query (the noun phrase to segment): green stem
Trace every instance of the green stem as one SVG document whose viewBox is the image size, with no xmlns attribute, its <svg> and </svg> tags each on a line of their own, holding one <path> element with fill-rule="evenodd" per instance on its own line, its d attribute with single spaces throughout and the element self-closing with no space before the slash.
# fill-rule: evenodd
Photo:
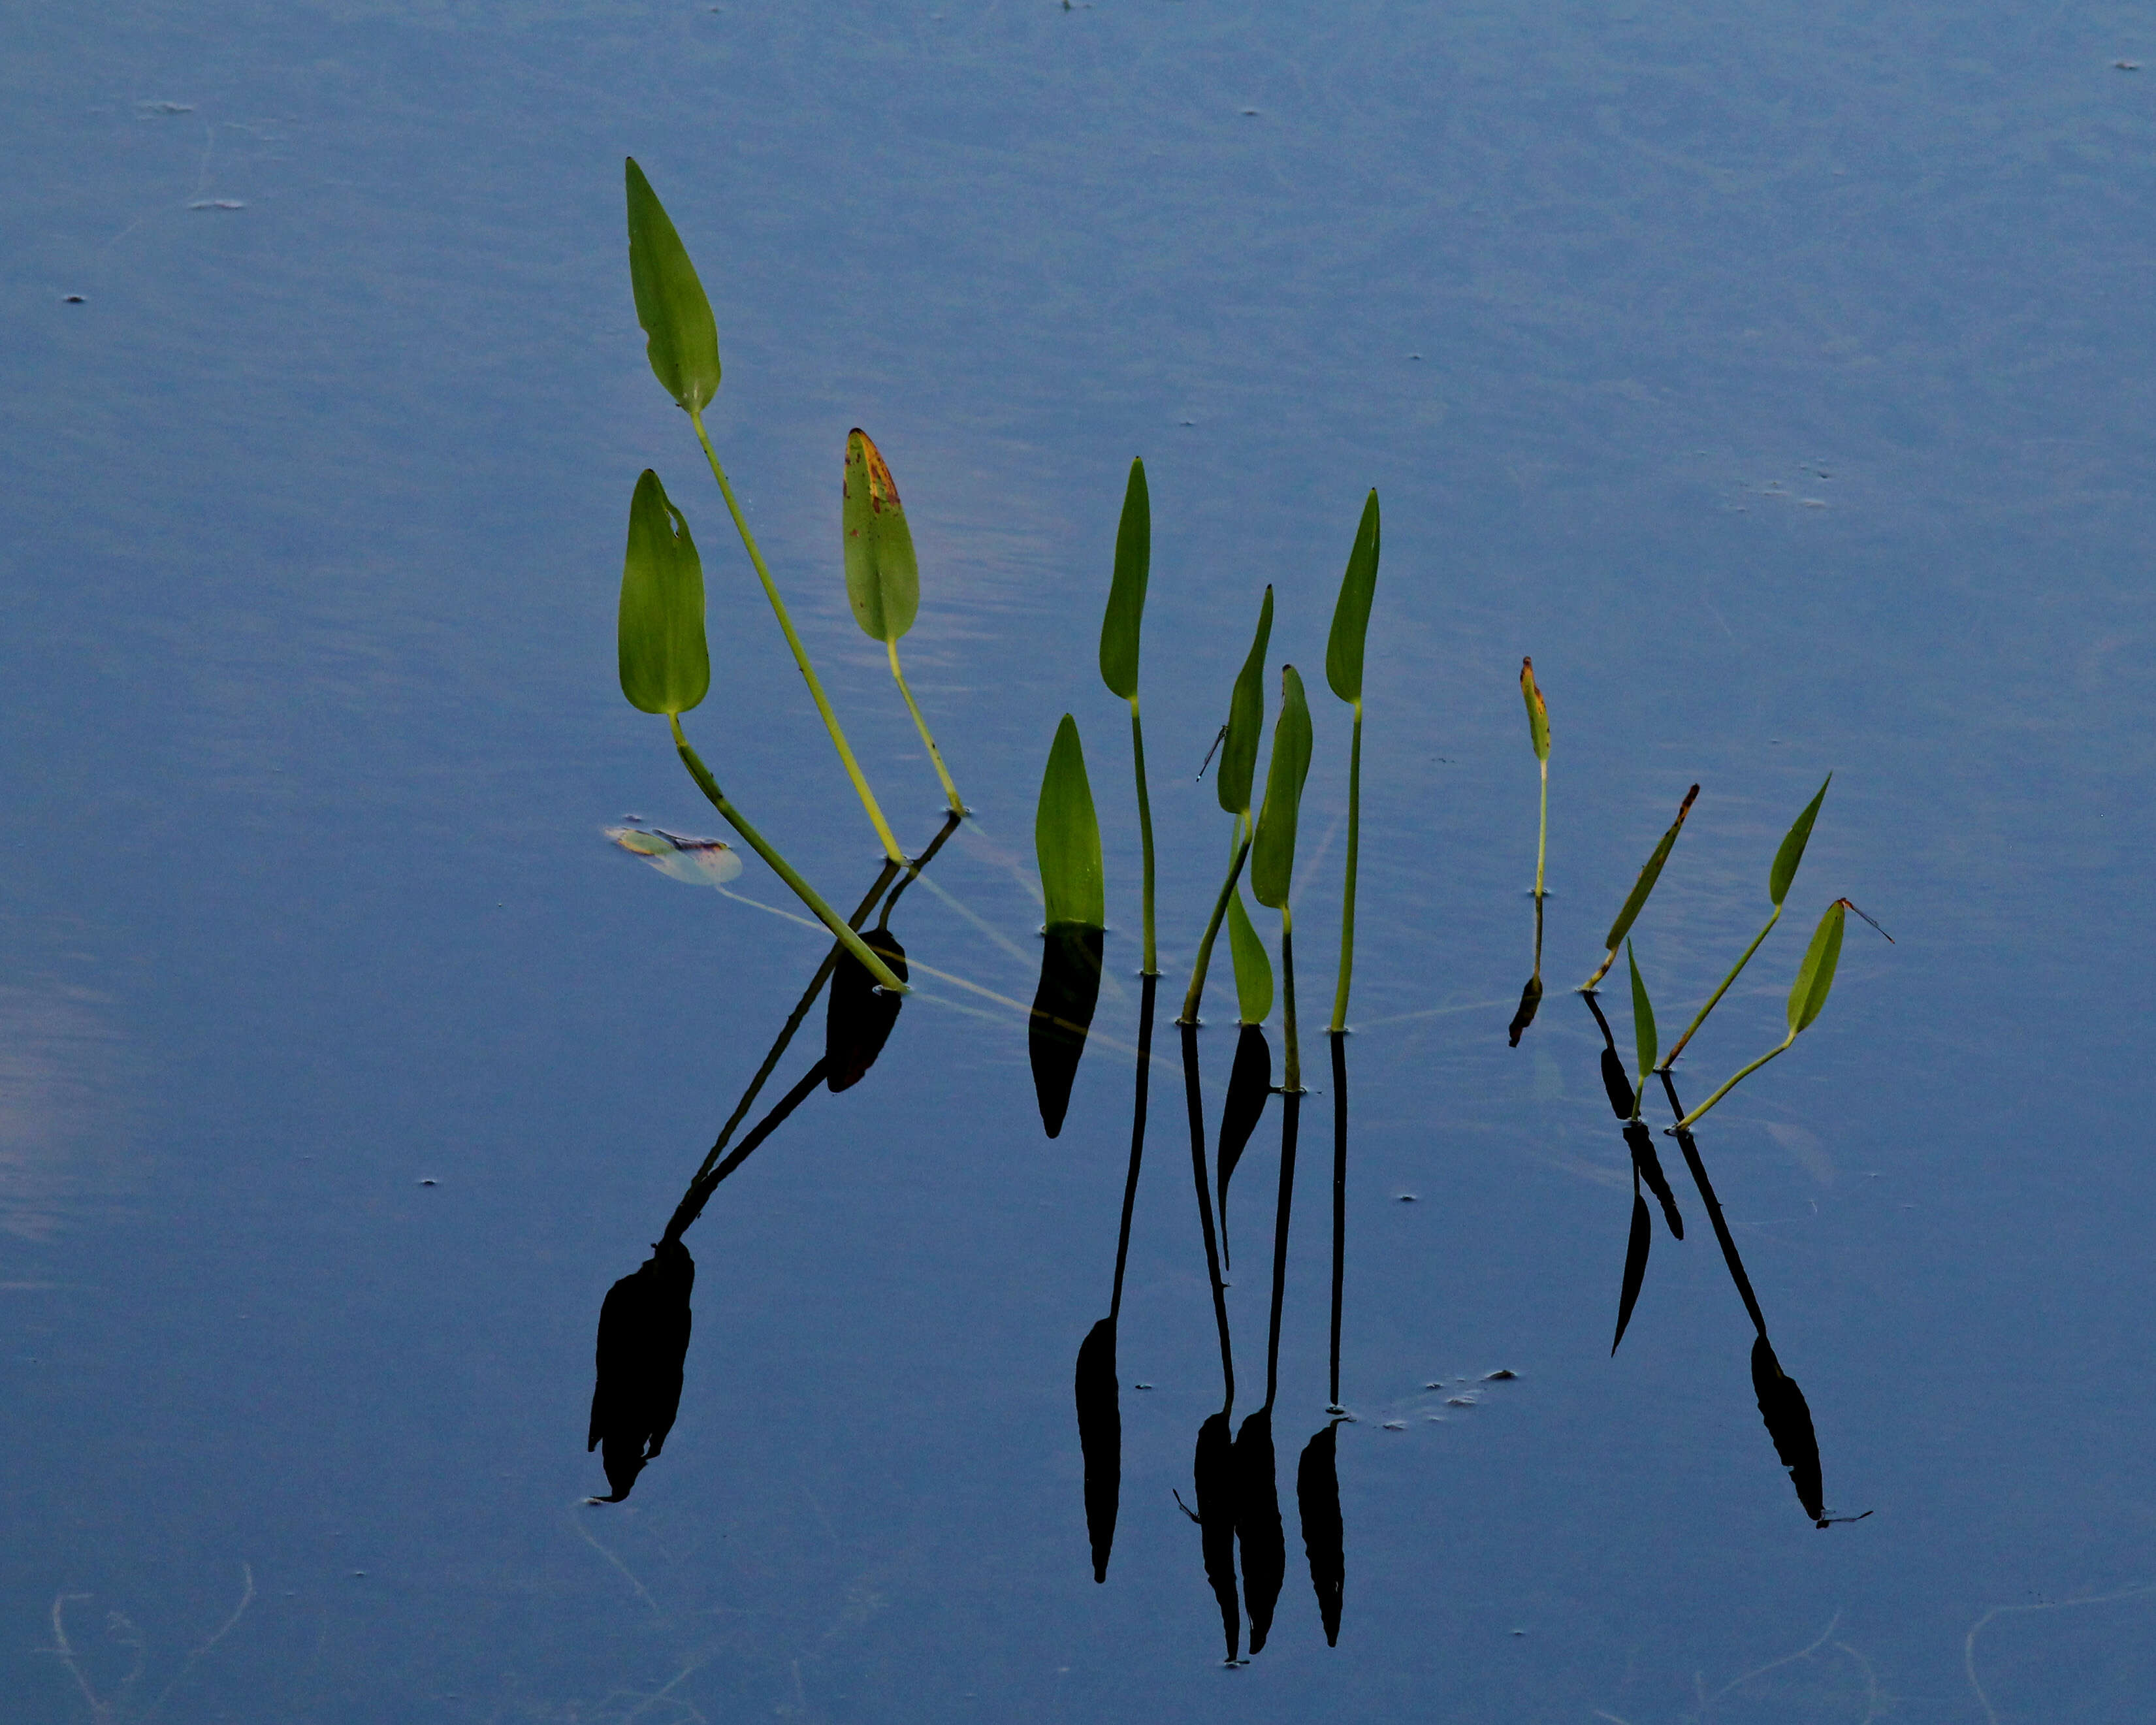
<svg viewBox="0 0 2156 1725">
<path fill-rule="evenodd" d="M 1359 768 L 1363 716 L 1360 698 L 1353 703 L 1345 884 L 1343 892 L 1340 965 L 1332 1017 L 1328 1034 L 1344 1033 L 1353 967 L 1359 831 Z"/>
<path fill-rule="evenodd" d="M 677 750 L 693 780 L 724 819 L 788 886 L 882 988 L 901 995 L 909 991 L 884 962 L 726 799 L 710 773 L 684 736 L 677 715 L 669 715 Z"/>
<path fill-rule="evenodd" d="M 855 757 L 819 681 L 708 436 L 699 412 L 690 412 L 691 421 L 721 493 L 799 670 L 889 860 L 902 865 L 906 859 Z"/>
<path fill-rule="evenodd" d="M 960 797 L 932 733 L 903 676 L 899 659 L 896 638 L 886 642 L 891 673 L 922 739 L 944 789 L 952 814 L 963 818 L 968 812 Z"/>
<path fill-rule="evenodd" d="M 1540 761 L 1541 791 L 1540 817 L 1535 894 L 1538 906 L 1544 894 L 1544 880 L 1547 845 L 1548 777 L 1547 757 Z"/>
<path fill-rule="evenodd" d="M 1743 1079 L 1787 1050 L 1794 1042 L 1796 1033 L 1793 1030 L 1782 1043 L 1743 1068 L 1716 1090 L 1707 1099 L 1678 1122 L 1679 1131 L 1689 1131 L 1699 1120 Z"/>
<path fill-rule="evenodd" d="M 1142 852 L 1142 934 L 1143 953 L 1142 976 L 1158 976 L 1155 915 L 1155 854 L 1138 699 L 1134 694 L 1130 698 L 1133 756 Z"/>
<path fill-rule="evenodd" d="M 1230 898 L 1235 889 L 1251 844 L 1248 811 L 1236 817 L 1235 847 L 1230 866 L 1206 926 L 1178 1024 L 1197 1024 L 1199 1008 L 1209 966 L 1210 957 Z"/>
<path fill-rule="evenodd" d="M 1282 929 L 1283 1016 L 1285 1052 L 1283 1092 L 1293 1096 L 1302 1093 L 1292 952 L 1291 910 L 1284 903 L 1281 908 Z"/>
<path fill-rule="evenodd" d="M 1692 1020 L 1656 1068 L 1659 1072 L 1669 1070 L 1687 1042 L 1740 974 L 1777 922 L 1783 909 L 1777 904 L 1770 917 L 1722 982 L 1698 1011 Z"/>
</svg>

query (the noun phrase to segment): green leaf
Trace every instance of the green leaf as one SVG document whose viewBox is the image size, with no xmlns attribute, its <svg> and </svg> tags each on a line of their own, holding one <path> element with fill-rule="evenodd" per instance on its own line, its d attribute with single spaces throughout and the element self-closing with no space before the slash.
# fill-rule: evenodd
<svg viewBox="0 0 2156 1725">
<path fill-rule="evenodd" d="M 1701 788 L 1696 783 L 1691 787 L 1671 826 L 1665 833 L 1640 873 L 1633 890 L 1621 908 L 1606 937 L 1605 949 L 1614 953 L 1648 900 Z"/>
<path fill-rule="evenodd" d="M 1380 555 L 1380 516 L 1378 493 L 1373 488 L 1368 495 L 1339 590 L 1327 646 L 1326 665 L 1327 681 L 1333 693 L 1345 702 L 1359 703 L 1363 695 L 1364 649 Z"/>
<path fill-rule="evenodd" d="M 1233 686 L 1226 737 L 1222 744 L 1216 778 L 1216 794 L 1223 811 L 1234 814 L 1247 813 L 1250 806 L 1255 762 L 1261 737 L 1263 717 L 1263 671 L 1273 616 L 1273 589 L 1267 585 L 1250 649 Z"/>
<path fill-rule="evenodd" d="M 1780 907 L 1801 862 L 1815 819 L 1832 778 L 1831 772 L 1814 798 L 1795 820 L 1779 848 L 1770 871 L 1770 902 Z"/>
<path fill-rule="evenodd" d="M 1132 459 L 1116 539 L 1111 589 L 1100 635 L 1099 661 L 1102 680 L 1111 692 L 1127 700 L 1137 699 L 1142 617 L 1149 572 L 1150 538 L 1149 493 L 1142 459 Z"/>
<path fill-rule="evenodd" d="M 1269 956 L 1244 906 L 1240 889 L 1230 896 L 1227 916 L 1240 1023 L 1247 1024 L 1260 1024 L 1269 1014 L 1273 999 L 1274 981 Z"/>
<path fill-rule="evenodd" d="M 1828 907 L 1815 931 L 1792 988 L 1788 1004 L 1788 1020 L 1792 1038 L 1811 1024 L 1819 1016 L 1827 1001 L 1838 961 L 1845 923 L 1845 901 L 1839 899 Z"/>
<path fill-rule="evenodd" d="M 1036 851 L 1045 902 L 1045 923 L 1050 929 L 1072 925 L 1098 929 L 1105 927 L 1105 894 L 1101 836 L 1076 725 L 1067 712 L 1059 725 L 1045 771 L 1037 809 L 1035 829 Z"/>
<path fill-rule="evenodd" d="M 1532 747 L 1537 759 L 1545 762 L 1549 758 L 1550 737 L 1546 703 L 1533 673 L 1531 657 L 1523 658 L 1520 681 L 1529 720 Z"/>
<path fill-rule="evenodd" d="M 677 714 L 696 707 L 709 690 L 710 671 L 705 629 L 705 597 L 701 563 L 685 520 L 668 498 L 654 472 L 647 469 L 638 480 L 632 501 L 618 615 L 618 655 L 621 687 L 630 704 L 649 713 Z"/>
<path fill-rule="evenodd" d="M 1645 1076 L 1653 1070 L 1658 1052 L 1657 1030 L 1649 997 L 1628 939 L 1625 947 L 1630 970 L 1633 1012 L 1640 1085 L 1644 1087 Z"/>
<path fill-rule="evenodd" d="M 701 281 L 673 224 L 633 157 L 625 164 L 630 273 L 639 322 L 647 335 L 647 354 L 656 377 L 684 410 L 696 414 L 714 397 L 721 382 L 721 367 L 713 316 Z"/>
<path fill-rule="evenodd" d="M 857 427 L 849 434 L 843 480 L 842 519 L 844 572 L 850 607 L 858 623 L 872 639 L 888 643 L 903 637 L 916 619 L 919 595 L 918 563 L 897 489 L 888 467 L 871 439 Z"/>
<path fill-rule="evenodd" d="M 1249 864 L 1252 893 L 1259 903 L 1277 910 L 1286 908 L 1291 884 L 1300 799 L 1310 764 L 1312 745 L 1312 726 L 1301 678 L 1291 664 L 1282 668 L 1282 708 L 1276 725 L 1265 799 L 1257 819 Z"/>
</svg>

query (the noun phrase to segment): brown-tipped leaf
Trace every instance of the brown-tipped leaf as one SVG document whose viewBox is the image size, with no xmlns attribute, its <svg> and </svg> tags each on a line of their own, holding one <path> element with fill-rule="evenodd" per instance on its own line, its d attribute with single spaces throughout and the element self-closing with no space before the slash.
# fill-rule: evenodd
<svg viewBox="0 0 2156 1725">
<path fill-rule="evenodd" d="M 1520 683 L 1530 726 L 1531 743 L 1537 758 L 1545 762 L 1549 758 L 1550 737 L 1546 702 L 1535 677 L 1531 656 L 1522 660 Z"/>
<path fill-rule="evenodd" d="M 880 642 L 894 642 L 907 634 L 918 614 L 919 582 L 917 560 L 899 493 L 890 469 L 873 441 L 857 427 L 849 434 L 842 484 L 842 537 L 844 574 L 850 609 L 865 634 Z"/>
<path fill-rule="evenodd" d="M 1610 927 L 1604 943 L 1606 950 L 1614 952 L 1645 904 L 1671 851 L 1700 789 L 1697 783 L 1690 788 L 1671 825 L 1664 834 L 1640 873 L 1635 884 Z"/>
</svg>

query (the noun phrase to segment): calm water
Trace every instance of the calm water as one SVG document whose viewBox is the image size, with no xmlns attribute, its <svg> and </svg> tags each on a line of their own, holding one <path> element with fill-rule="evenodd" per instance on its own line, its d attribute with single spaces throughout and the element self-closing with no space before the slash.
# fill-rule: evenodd
<svg viewBox="0 0 2156 1725">
<path fill-rule="evenodd" d="M 7 31 L 5 952 L 0 952 L 1 1687 L 9 1719 L 1999 1721 L 2142 1718 L 2156 1704 L 2155 1190 L 2144 1004 L 2156 29 L 2144 6 L 219 5 L 15 9 Z M 1173 1498 L 1219 1383 L 1177 1083 L 1156 1086 L 1121 1332 L 1122 1509 L 1106 1584 L 1086 1556 L 1070 1363 L 1106 1308 L 1137 1017 L 1136 838 L 1120 706 L 1100 688 L 1091 649 L 1124 467 L 1152 471 L 1156 555 L 1144 670 L 1161 854 L 1163 958 L 1176 996 L 1226 845 L 1192 778 L 1266 581 L 1276 585 L 1276 657 L 1312 673 L 1318 732 L 1297 942 L 1306 1026 L 1322 1022 L 1343 841 L 1346 711 L 1322 691 L 1324 629 L 1364 488 L 1379 488 L 1386 549 L 1372 636 L 1340 1440 L 1347 1608 L 1329 1650 L 1302 1566 L 1292 1456 L 1324 1422 L 1328 1095 L 1307 1107 L 1276 1423 L 1289 1498 L 1286 1591 L 1254 1663 L 1224 1671 L 1197 1531 Z M 869 428 L 904 485 L 925 567 L 906 660 L 977 821 L 894 918 L 916 960 L 998 995 L 1028 998 L 1037 960 L 1029 822 L 1041 760 L 1066 710 L 1083 726 L 1106 829 L 1111 922 L 1096 1035 L 1068 1125 L 1042 1138 L 1020 1018 L 959 983 L 923 978 L 864 1083 L 816 1097 L 721 1192 L 690 1240 L 700 1265 L 686 1394 L 665 1453 L 626 1505 L 583 1450 L 595 1314 L 646 1253 L 821 945 L 781 919 L 635 865 L 599 833 L 624 817 L 711 832 L 658 722 L 621 701 L 613 679 L 622 521 L 635 474 L 654 464 L 690 511 L 713 591 L 714 697 L 689 722 L 729 788 L 835 899 L 874 874 L 874 852 L 691 443 L 650 378 L 628 296 L 620 158 L 634 150 L 666 198 L 711 288 L 728 369 L 714 430 L 858 747 L 910 844 L 934 830 L 937 784 L 837 579 L 837 469 L 847 427 Z M 1836 772 L 1788 926 L 1686 1056 L 1692 1093 L 1774 1040 L 1781 996 L 1819 906 L 1846 892 L 1896 936 L 1854 925 L 1826 1016 L 1724 1106 L 1702 1142 L 1784 1361 L 1816 1420 L 1830 1506 L 1869 1519 L 1817 1532 L 1799 1511 L 1752 1404 L 1749 1330 L 1691 1194 L 1614 1361 L 1607 1354 L 1630 1199 L 1598 1036 L 1569 993 L 1640 860 L 1693 780 L 1704 788 L 1638 935 L 1667 1025 L 1676 1026 L 1763 915 L 1773 844 L 1825 771 Z M 1503 1029 L 1529 964 L 1534 764 L 1512 682 L 1532 652 L 1556 732 L 1547 972 L 1552 993 L 1517 1050 Z M 1232 1299 L 1244 1385 L 1262 1378 L 1270 1119 L 1238 1177 Z M 1224 965 L 1202 1042 L 1216 1111 L 1233 1032 Z"/>
</svg>

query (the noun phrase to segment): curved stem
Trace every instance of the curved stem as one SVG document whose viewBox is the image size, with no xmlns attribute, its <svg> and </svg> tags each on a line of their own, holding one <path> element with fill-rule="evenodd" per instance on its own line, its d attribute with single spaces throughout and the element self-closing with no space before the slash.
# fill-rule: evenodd
<svg viewBox="0 0 2156 1725">
<path fill-rule="evenodd" d="M 1232 1347 L 1218 1243 L 1205 1166 L 1205 1132 L 1195 1022 L 1186 1019 L 1178 1023 L 1194 1184 L 1219 1339 L 1224 1384 L 1223 1414 L 1233 1409 L 1235 1391 Z"/>
<path fill-rule="evenodd" d="M 1677 1125 L 1681 1130 L 1688 1130 L 1743 1079 L 1787 1050 L 1793 1044 L 1796 1032 L 1793 1031 L 1782 1043 L 1741 1069 L 1712 1094 L 1706 1101 L 1680 1119 Z M 1666 1068 L 1657 1068 L 1666 1081 Z"/>
<path fill-rule="evenodd" d="M 692 412 L 690 417 L 718 485 L 798 668 L 888 858 L 902 865 L 906 859 L 850 748 L 799 637 L 706 431 L 700 412 Z"/>
<path fill-rule="evenodd" d="M 1359 831 L 1359 775 L 1363 716 L 1360 699 L 1353 703 L 1345 884 L 1343 892 L 1340 967 L 1330 1033 L 1337 1034 L 1344 1031 L 1353 967 Z"/>
<path fill-rule="evenodd" d="M 946 793 L 952 814 L 963 818 L 967 811 L 929 728 L 901 673 L 896 638 L 886 642 L 892 675 L 923 741 Z"/>
<path fill-rule="evenodd" d="M 726 798 L 709 772 L 685 737 L 677 715 L 669 715 L 677 750 L 692 778 L 725 819 L 789 887 L 881 987 L 900 995 L 909 991 L 886 963 Z"/>
<path fill-rule="evenodd" d="M 1134 695 L 1129 698 L 1137 804 L 1142 849 L 1142 975 L 1149 978 L 1158 975 L 1156 941 L 1155 910 L 1155 854 L 1138 698 Z"/>
<path fill-rule="evenodd" d="M 1742 972 L 1782 915 L 1782 906 L 1777 904 L 1772 915 L 1723 981 L 1705 1003 L 1656 1068 L 1659 1072 L 1669 1070 L 1687 1042 Z"/>
<path fill-rule="evenodd" d="M 1178 1024 L 1196 1025 L 1199 1009 L 1215 941 L 1251 845 L 1248 813 L 1237 816 L 1237 835 L 1231 865 L 1204 930 Z"/>
<path fill-rule="evenodd" d="M 1147 1124 L 1152 1045 L 1158 977 L 1148 973 L 1142 978 L 1142 997 L 1132 1140 L 1120 1224 L 1110 1317 L 1111 1324 L 1119 1318 L 1134 1209 L 1140 1174 Z"/>
</svg>

